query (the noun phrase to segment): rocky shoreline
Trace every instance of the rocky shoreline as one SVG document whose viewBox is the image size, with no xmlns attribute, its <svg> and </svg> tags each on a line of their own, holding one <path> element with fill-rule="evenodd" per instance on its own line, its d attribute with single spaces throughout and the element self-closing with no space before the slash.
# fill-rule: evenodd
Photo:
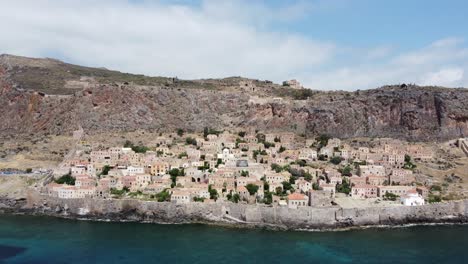
<svg viewBox="0 0 468 264">
<path fill-rule="evenodd" d="M 213 203 L 209 204 L 197 203 L 186 204 L 162 203 L 148 201 L 111 199 L 107 200 L 95 199 L 59 199 L 35 193 L 21 199 L 0 198 L 0 214 L 16 214 L 50 216 L 69 219 L 116 222 L 132 222 L 166 224 L 203 224 L 239 228 L 257 228 L 273 230 L 334 231 L 375 227 L 391 227 L 413 225 L 440 224 L 468 224 L 468 200 L 456 201 L 412 207 L 397 206 L 389 207 L 355 208 L 347 209 L 336 207 L 317 208 L 307 207 L 296 209 L 255 205 L 224 203 Z"/>
</svg>

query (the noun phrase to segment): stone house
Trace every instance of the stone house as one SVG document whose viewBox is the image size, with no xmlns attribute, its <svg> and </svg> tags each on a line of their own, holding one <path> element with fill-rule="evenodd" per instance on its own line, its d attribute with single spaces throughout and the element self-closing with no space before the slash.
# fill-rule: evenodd
<svg viewBox="0 0 468 264">
<path fill-rule="evenodd" d="M 173 189 L 171 192 L 171 196 L 170 201 L 179 204 L 191 203 L 191 196 L 189 192 L 181 189 Z"/>
<path fill-rule="evenodd" d="M 300 190 L 303 193 L 308 193 L 312 188 L 312 183 L 307 181 L 303 178 L 299 178 L 299 179 L 295 181 L 296 189 Z"/>
<path fill-rule="evenodd" d="M 384 176 L 370 175 L 371 176 L 367 176 L 367 184 L 377 186 L 382 185 L 387 181 L 388 183 L 388 178 Z"/>
<path fill-rule="evenodd" d="M 376 198 L 378 194 L 378 188 L 377 186 L 369 185 L 354 185 L 351 189 L 351 197 L 354 198 Z"/>
<path fill-rule="evenodd" d="M 374 176 L 386 176 L 386 172 L 385 167 L 377 165 L 360 165 L 358 171 L 359 175 L 364 177 L 376 175 Z"/>
<path fill-rule="evenodd" d="M 96 180 L 87 176 L 77 176 L 75 179 L 75 186 L 78 187 L 95 187 L 96 185 Z"/>
<path fill-rule="evenodd" d="M 426 199 L 428 197 L 429 193 L 429 189 L 423 186 L 418 186 L 416 189 L 419 194 L 424 198 Z"/>
<path fill-rule="evenodd" d="M 408 191 L 414 189 L 414 187 L 410 186 L 379 186 L 378 189 L 378 195 L 379 197 L 383 197 L 386 193 L 391 193 L 395 195 L 401 196 L 406 194 Z"/>
<path fill-rule="evenodd" d="M 330 195 L 330 197 L 335 197 L 336 189 L 336 184 L 321 184 L 320 186 L 324 192 L 329 193 Z"/>
<path fill-rule="evenodd" d="M 154 176 L 155 175 L 163 175 L 168 173 L 170 169 L 170 166 L 168 162 L 159 161 L 154 163 L 150 166 L 150 174 Z"/>
<path fill-rule="evenodd" d="M 395 184 L 408 185 L 414 182 L 415 180 L 415 176 L 414 176 L 412 171 L 411 170 L 401 169 L 393 169 L 392 172 L 389 177 L 389 181 L 391 184 Z"/>
<path fill-rule="evenodd" d="M 86 175 L 87 173 L 87 166 L 85 165 L 78 165 L 71 167 L 70 173 L 71 171 L 71 176 L 75 177 L 81 175 Z"/>
<path fill-rule="evenodd" d="M 298 193 L 291 193 L 293 194 L 289 194 L 287 198 L 289 208 L 295 208 L 308 206 L 309 200 L 308 196 Z"/>
<path fill-rule="evenodd" d="M 145 187 L 151 183 L 151 175 L 149 174 L 138 174 L 135 176 L 136 184 L 136 188 L 138 188 L 140 189 Z"/>
<path fill-rule="evenodd" d="M 354 175 L 350 177 L 349 178 L 350 184 L 353 185 L 365 185 L 367 182 L 367 178 L 365 177 L 361 177 Z"/>
<path fill-rule="evenodd" d="M 242 200 L 246 200 L 248 201 L 250 197 L 250 194 L 245 186 L 238 186 L 237 188 L 237 192 Z"/>
</svg>

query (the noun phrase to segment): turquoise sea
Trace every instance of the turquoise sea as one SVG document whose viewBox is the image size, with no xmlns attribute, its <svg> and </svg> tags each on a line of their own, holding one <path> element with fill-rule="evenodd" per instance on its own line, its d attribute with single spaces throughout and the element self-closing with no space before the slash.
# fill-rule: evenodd
<svg viewBox="0 0 468 264">
<path fill-rule="evenodd" d="M 201 225 L 167 225 L 99 222 L 68 220 L 45 217 L 0 215 L 0 263 L 166 263 L 347 263 L 468 263 L 468 226 L 424 226 L 386 229 L 372 229 L 332 232 L 294 232 L 225 228 Z"/>
</svg>

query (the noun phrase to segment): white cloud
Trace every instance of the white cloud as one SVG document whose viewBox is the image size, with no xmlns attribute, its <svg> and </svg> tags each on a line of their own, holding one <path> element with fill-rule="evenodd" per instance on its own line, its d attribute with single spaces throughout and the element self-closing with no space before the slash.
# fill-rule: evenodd
<svg viewBox="0 0 468 264">
<path fill-rule="evenodd" d="M 393 47 L 389 45 L 385 45 L 387 46 L 381 46 L 371 49 L 367 52 L 367 58 L 371 60 L 380 59 L 384 58 L 388 56 L 392 53 L 393 49 Z"/>
<path fill-rule="evenodd" d="M 185 5 L 149 4 L 145 2 L 140 4 L 130 4 L 124 1 L 90 1 L 70 2 L 37 0 L 21 1 L 0 4 L 0 17 L 2 21 L 10 21 L 0 36 L 0 52 L 31 56 L 42 56 L 49 53 L 60 54 L 73 62 L 116 69 L 129 72 L 190 78 L 223 77 L 237 75 L 266 79 L 271 78 L 276 81 L 283 80 L 294 71 L 323 63 L 331 59 L 334 53 L 334 44 L 317 41 L 303 36 L 266 30 L 255 22 L 238 21 L 237 14 L 248 8 L 230 1 L 205 1 L 199 8 Z M 246 14 L 247 18 L 256 17 L 268 17 L 273 12 L 266 7 L 257 4 L 250 12 L 255 10 L 255 14 Z"/>
<path fill-rule="evenodd" d="M 336 43 L 316 39 L 311 35 L 277 31 L 271 26 L 277 23 L 289 23 L 294 20 L 337 5 L 341 1 L 299 1 L 294 4 L 271 7 L 258 1 L 238 0 L 206 0 L 198 5 L 143 1 L 134 4 L 124 0 L 78 1 L 38 0 L 0 1 L 0 20 L 9 22 L 0 25 L 0 53 L 39 57 L 48 56 L 64 58 L 69 62 L 91 66 L 102 67 L 128 72 L 160 76 L 177 76 L 181 78 L 217 78 L 237 75 L 280 82 L 287 79 L 297 78 L 308 87 L 316 89 L 339 89 L 350 90 L 372 88 L 387 84 L 410 83 L 456 86 L 468 86 L 468 80 L 464 73 L 468 71 L 468 49 L 463 39 L 453 38 L 438 40 L 424 47 L 404 52 L 398 51 L 394 43 L 366 49 L 359 47 L 346 47 Z"/>
<path fill-rule="evenodd" d="M 446 68 L 448 69 L 443 69 L 438 71 L 429 73 L 424 76 L 421 81 L 422 86 L 423 85 L 430 85 L 437 84 L 443 86 L 457 86 L 464 76 L 464 70 L 460 68 Z"/>
<path fill-rule="evenodd" d="M 374 88 L 389 84 L 410 83 L 415 83 L 421 85 L 432 85 L 454 87 L 468 87 L 468 80 L 464 73 L 468 68 L 468 64 L 466 61 L 468 54 L 464 41 L 459 39 L 450 38 L 436 41 L 423 48 L 398 54 L 395 56 L 381 59 L 377 62 L 364 60 L 353 60 L 350 65 L 338 67 L 329 71 L 320 72 L 313 74 L 303 75 L 302 79 L 314 89 L 352 90 Z M 372 50 L 367 55 L 372 54 Z"/>
</svg>

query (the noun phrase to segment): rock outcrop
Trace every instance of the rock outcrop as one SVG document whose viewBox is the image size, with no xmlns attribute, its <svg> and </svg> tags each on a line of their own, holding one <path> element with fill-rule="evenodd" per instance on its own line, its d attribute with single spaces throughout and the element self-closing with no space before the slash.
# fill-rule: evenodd
<svg viewBox="0 0 468 264">
<path fill-rule="evenodd" d="M 127 74 L 101 69 L 82 67 L 48 59 L 31 59 L 6 55 L 1 55 L 0 63 L 0 136 L 36 134 L 67 134 L 81 126 L 87 134 L 109 131 L 132 131 L 138 129 L 146 129 L 156 131 L 173 131 L 178 128 L 190 131 L 202 131 L 205 126 L 217 129 L 253 128 L 265 131 L 290 131 L 307 135 L 327 134 L 341 138 L 358 137 L 390 137 L 420 141 L 451 139 L 468 135 L 468 89 L 452 89 L 436 87 L 420 87 L 412 85 L 388 86 L 371 90 L 351 92 L 330 92 L 287 88 L 270 82 L 237 78 L 185 81 L 174 78 L 151 77 Z"/>
</svg>

